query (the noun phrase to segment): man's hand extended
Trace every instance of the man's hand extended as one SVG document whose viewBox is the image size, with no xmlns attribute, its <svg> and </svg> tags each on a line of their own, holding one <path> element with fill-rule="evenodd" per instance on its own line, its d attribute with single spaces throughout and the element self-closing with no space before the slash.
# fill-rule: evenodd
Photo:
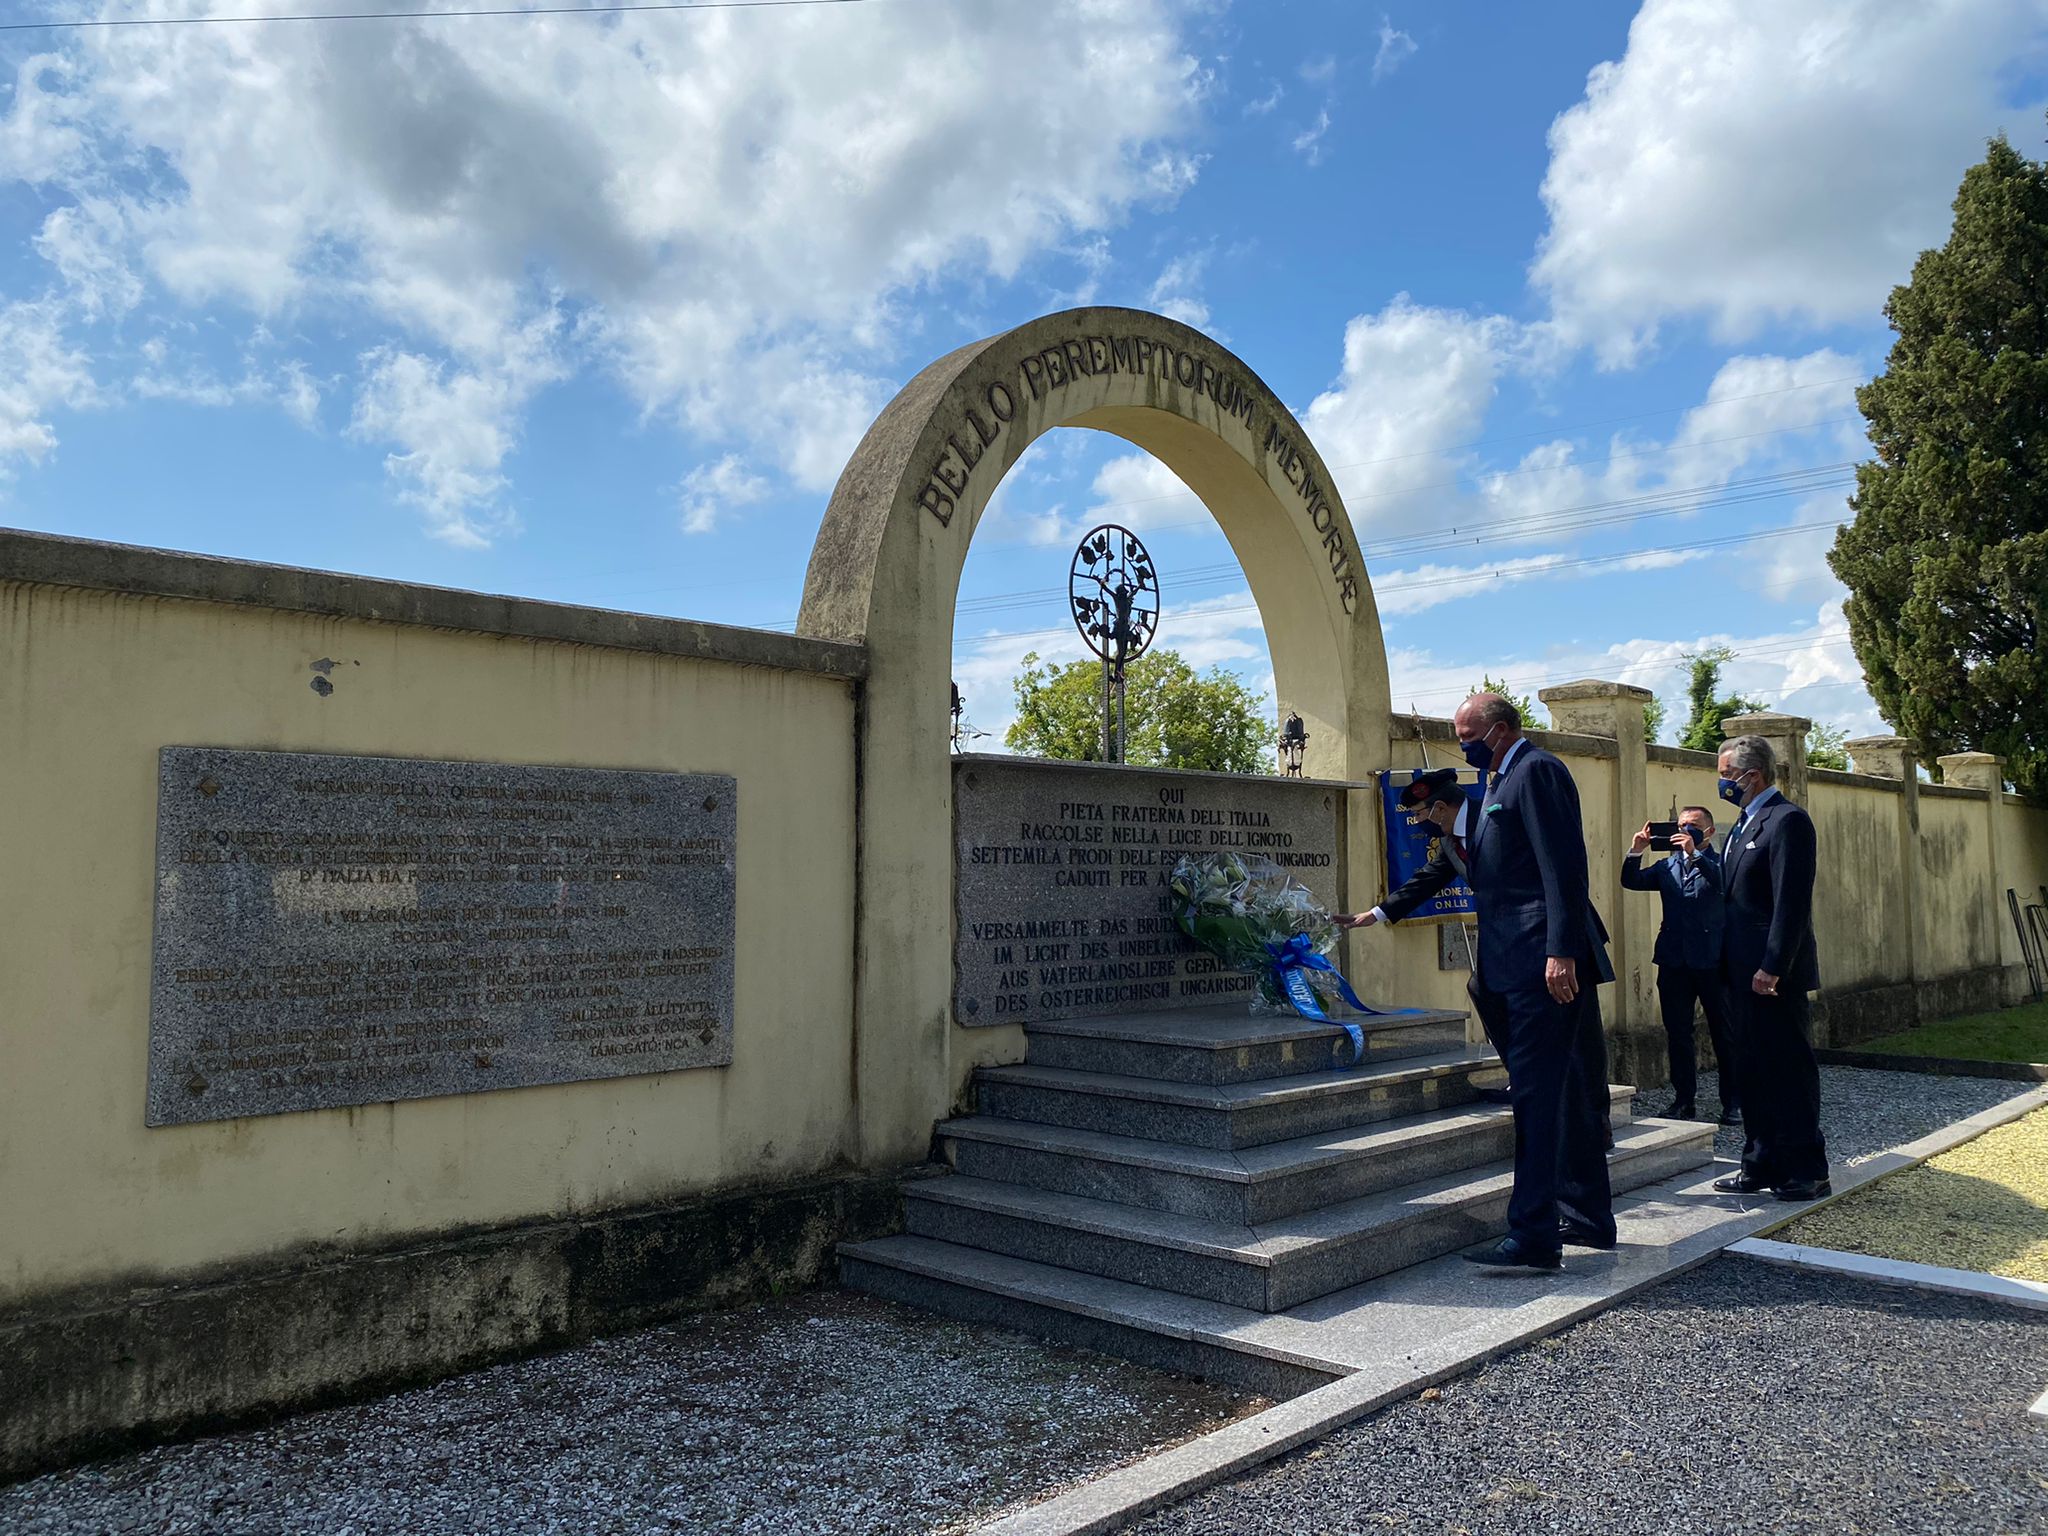
<svg viewBox="0 0 2048 1536">
<path fill-rule="evenodd" d="M 1575 959 L 1552 956 L 1547 958 L 1545 979 L 1547 988 L 1553 999 L 1561 1004 L 1567 1004 L 1574 1000 L 1578 994 Z"/>
<path fill-rule="evenodd" d="M 1646 822 L 1642 830 L 1636 834 L 1632 839 L 1629 851 L 1631 856 L 1639 855 L 1647 849 L 1652 838 L 1650 824 Z"/>
<path fill-rule="evenodd" d="M 1344 928 L 1357 927 L 1361 928 L 1373 926 L 1377 919 L 1374 911 L 1352 914 L 1334 914 L 1332 920 L 1338 926 Z"/>
</svg>

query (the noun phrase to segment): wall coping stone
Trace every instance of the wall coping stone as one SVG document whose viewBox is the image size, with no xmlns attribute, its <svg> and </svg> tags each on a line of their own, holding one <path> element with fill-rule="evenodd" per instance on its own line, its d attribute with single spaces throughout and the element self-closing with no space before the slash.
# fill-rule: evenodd
<svg viewBox="0 0 2048 1536">
<path fill-rule="evenodd" d="M 1809 718 L 1773 711 L 1761 711 L 1724 718 L 1722 726 L 1724 739 L 1729 740 L 1746 735 L 1755 735 L 1768 738 L 1775 736 L 1795 736 L 1803 740 L 1813 724 Z"/>
<path fill-rule="evenodd" d="M 1950 784 L 1923 783 L 1919 787 L 1919 793 L 1923 797 L 1970 799 L 1982 799 L 1987 792 L 1980 788 Z"/>
<path fill-rule="evenodd" d="M 1647 760 L 1653 763 L 1707 769 L 1717 768 L 1718 759 L 1716 753 L 1652 743 L 1647 743 L 1646 748 Z"/>
<path fill-rule="evenodd" d="M 1904 780 L 1853 770 L 1838 770 L 1820 767 L 1809 767 L 1810 782 L 1879 790 L 1894 793 L 1903 793 L 1906 786 Z"/>
<path fill-rule="evenodd" d="M 1559 755 L 1613 759 L 1618 756 L 1618 746 L 1612 738 L 1533 728 L 1527 728 L 1525 734 L 1532 744 Z M 1397 752 L 1402 745 L 1414 743 L 1418 722 L 1425 741 L 1456 743 L 1455 729 L 1449 719 L 1396 712 L 1390 734 L 1390 744 Z"/>
<path fill-rule="evenodd" d="M 1652 690 L 1619 682 L 1588 679 L 1540 689 L 1537 696 L 1542 703 L 1569 702 L 1592 699 L 1629 699 L 1647 703 L 1655 697 Z"/>
<path fill-rule="evenodd" d="M 406 625 L 610 648 L 809 673 L 853 681 L 867 676 L 868 660 L 864 646 L 739 627 L 17 530 L 0 528 L 0 582 L 45 585 L 141 596 L 258 607 L 343 619 Z"/>
</svg>

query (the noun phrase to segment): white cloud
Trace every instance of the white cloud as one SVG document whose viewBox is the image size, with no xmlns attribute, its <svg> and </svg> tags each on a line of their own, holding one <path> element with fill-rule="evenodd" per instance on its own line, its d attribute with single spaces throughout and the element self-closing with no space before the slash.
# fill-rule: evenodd
<svg viewBox="0 0 2048 1536">
<path fill-rule="evenodd" d="M 0 478 L 10 474 L 21 464 L 40 465 L 59 445 L 55 427 L 48 418 L 54 408 L 82 408 L 101 403 L 101 393 L 94 380 L 88 357 L 65 338 L 61 306 L 46 300 L 12 302 L 0 307 Z"/>
<path fill-rule="evenodd" d="M 679 491 L 683 531 L 692 534 L 707 532 L 715 527 L 721 515 L 736 508 L 756 503 L 767 497 L 769 486 L 766 480 L 748 470 L 739 454 L 727 454 L 715 463 L 697 467 L 684 477 Z"/>
<path fill-rule="evenodd" d="M 1905 279 L 1917 251 L 1943 239 L 1959 175 L 2000 127 L 2026 138 L 2039 127 L 2040 102 L 2007 103 L 2003 85 L 2048 42 L 2039 0 L 1836 0 L 1824 6 L 1754 4 L 1744 0 L 1647 0 L 1631 26 L 1625 55 L 1590 72 L 1585 98 L 1553 123 L 1542 195 L 1551 219 L 1531 271 L 1567 332 L 1594 345 L 1606 365 L 1628 365 L 1670 316 L 1702 315 L 1721 340 L 1742 340 L 1773 318 L 1810 323 L 1874 320 L 1890 286 Z"/>
<path fill-rule="evenodd" d="M 1720 689 L 1763 700 L 1768 706 L 1846 728 L 1851 736 L 1879 733 L 1886 729 L 1862 682 L 1839 603 L 1833 601 L 1814 608 L 1812 621 L 1745 636 L 1722 630 L 1673 639 L 1633 639 L 1598 648 L 1558 648 L 1534 654 L 1458 657 L 1414 647 L 1390 647 L 1389 664 L 1396 709 L 1419 708 L 1425 715 L 1447 715 L 1481 674 L 1490 674 L 1533 696 L 1541 688 L 1581 679 L 1624 681 L 1654 690 L 1664 701 L 1673 728 L 1685 718 L 1688 657 L 1722 644 L 1737 653 L 1722 671 Z"/>
<path fill-rule="evenodd" d="M 1265 116 L 1275 110 L 1285 96 L 1284 87 L 1274 81 L 1265 95 L 1247 101 L 1243 109 L 1243 114 L 1247 117 Z"/>
<path fill-rule="evenodd" d="M 363 357 L 363 376 L 349 429 L 351 436 L 397 444 L 384 463 L 402 498 L 425 512 L 429 535 L 460 548 L 481 548 L 517 526 L 517 516 L 500 501 L 508 483 L 501 466 L 516 445 L 518 422 L 531 395 L 561 374 L 548 346 L 551 328 L 543 319 L 512 338 L 512 354 L 476 368 L 457 368 L 437 359 L 385 345 Z"/>
<path fill-rule="evenodd" d="M 24 68 L 0 124 L 0 167 L 78 211 L 45 226 L 44 253 L 63 282 L 107 311 L 132 301 L 138 279 L 176 308 L 339 318 L 377 354 L 354 413 L 358 435 L 390 432 L 397 472 L 440 536 L 479 540 L 503 485 L 502 456 L 537 381 L 575 368 L 612 370 L 642 409 L 712 441 L 732 441 L 808 488 L 829 484 L 887 388 L 902 295 L 955 271 L 1012 279 L 1028 261 L 1113 229 L 1134 206 L 1175 199 L 1199 174 L 1184 141 L 1211 83 L 1180 40 L 1188 0 L 1072 0 L 1052 6 L 711 12 L 680 18 L 539 16 L 495 26 L 117 29 L 90 33 Z M 537 316 L 562 318 L 545 368 L 513 364 Z M 462 445 L 422 445 L 420 412 L 454 430 Z M 1058 90 L 991 91 L 991 78 L 1060 82 Z"/>
<path fill-rule="evenodd" d="M 1198 329 L 1208 330 L 1211 312 L 1200 296 L 1201 281 L 1209 258 L 1207 251 L 1180 255 L 1169 262 L 1151 288 L 1148 301 L 1153 309 Z"/>
<path fill-rule="evenodd" d="M 1371 68 L 1371 80 L 1376 84 L 1396 70 L 1418 51 L 1418 45 L 1409 33 L 1393 28 L 1389 17 L 1383 14 L 1378 35 L 1378 44 Z"/>
<path fill-rule="evenodd" d="M 1303 155 L 1311 166 L 1319 164 L 1323 154 L 1321 142 L 1332 124 L 1331 112 L 1325 107 L 1319 110 L 1313 123 L 1296 134 L 1291 141 L 1291 148 L 1297 153 Z"/>
<path fill-rule="evenodd" d="M 1417 305 L 1402 293 L 1376 314 L 1357 316 L 1346 326 L 1342 370 L 1336 383 L 1312 401 L 1302 418 L 1338 483 L 1361 537 L 1447 522 L 1458 495 L 1440 488 L 1457 477 L 1461 460 L 1455 452 L 1477 436 L 1503 376 L 1526 352 L 1531 339 L 1524 328 L 1502 316 L 1473 316 L 1460 311 Z"/>
</svg>

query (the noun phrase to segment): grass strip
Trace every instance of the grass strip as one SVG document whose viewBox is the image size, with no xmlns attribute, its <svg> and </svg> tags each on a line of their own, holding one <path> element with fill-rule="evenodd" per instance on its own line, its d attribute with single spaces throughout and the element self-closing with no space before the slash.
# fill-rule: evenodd
<svg viewBox="0 0 2048 1536">
<path fill-rule="evenodd" d="M 1864 1043 L 1856 1048 L 1863 1052 L 1981 1061 L 2048 1062 L 2048 1001 L 1937 1022 Z"/>
</svg>

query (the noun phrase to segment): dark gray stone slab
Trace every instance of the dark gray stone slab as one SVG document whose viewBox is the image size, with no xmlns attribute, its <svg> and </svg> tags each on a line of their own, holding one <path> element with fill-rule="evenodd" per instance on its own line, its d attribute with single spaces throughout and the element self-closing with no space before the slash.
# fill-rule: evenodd
<svg viewBox="0 0 2048 1536">
<path fill-rule="evenodd" d="M 954 763 L 957 927 L 955 1017 L 971 1026 L 1191 1007 L 1220 1000 L 1251 1004 L 1254 978 L 1230 970 L 1179 934 L 1171 918 L 1166 880 L 1181 855 L 1224 852 L 1271 857 L 1327 907 L 1335 905 L 1341 873 L 1338 788 L 1328 784 L 1249 775 L 1183 773 L 975 756 Z"/>
<path fill-rule="evenodd" d="M 162 1125 L 730 1064 L 733 1017 L 735 780 L 724 776 L 170 747 L 161 750 L 147 1123 Z"/>
</svg>

